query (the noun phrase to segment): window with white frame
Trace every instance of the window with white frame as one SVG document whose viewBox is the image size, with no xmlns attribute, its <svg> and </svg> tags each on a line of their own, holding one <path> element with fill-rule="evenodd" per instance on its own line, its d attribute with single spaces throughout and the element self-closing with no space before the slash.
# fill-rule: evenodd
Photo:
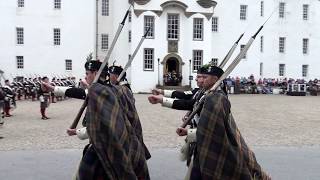
<svg viewBox="0 0 320 180">
<path fill-rule="evenodd" d="M 24 67 L 24 57 L 22 56 L 16 56 L 17 69 L 23 69 Z"/>
<path fill-rule="evenodd" d="M 240 52 L 244 49 L 245 45 L 240 45 Z M 247 58 L 247 54 L 245 53 L 243 57 L 243 59 L 246 59 Z"/>
<path fill-rule="evenodd" d="M 19 8 L 24 7 L 24 0 L 18 0 L 18 4 L 17 4 Z"/>
<path fill-rule="evenodd" d="M 128 41 L 130 44 L 132 39 L 130 38 L 132 38 L 131 31 L 130 29 L 128 32 Z"/>
<path fill-rule="evenodd" d="M 65 66 L 67 71 L 71 71 L 72 69 L 72 60 L 70 59 L 66 59 L 65 62 Z"/>
<path fill-rule="evenodd" d="M 218 17 L 213 17 L 212 20 L 212 31 L 214 32 L 218 32 Z"/>
<path fill-rule="evenodd" d="M 285 64 L 279 64 L 279 76 L 285 76 Z"/>
<path fill-rule="evenodd" d="M 54 0 L 54 9 L 61 9 L 61 0 Z"/>
<path fill-rule="evenodd" d="M 108 48 L 108 34 L 101 34 L 101 50 L 107 50 Z"/>
<path fill-rule="evenodd" d="M 308 20 L 309 12 L 309 5 L 307 4 L 303 4 L 303 20 Z"/>
<path fill-rule="evenodd" d="M 261 1 L 260 4 L 260 16 L 263 17 L 264 15 L 264 1 Z"/>
<path fill-rule="evenodd" d="M 263 63 L 261 61 L 260 66 L 260 76 L 263 76 Z"/>
<path fill-rule="evenodd" d="M 193 21 L 193 40 L 203 40 L 203 18 L 194 18 Z"/>
<path fill-rule="evenodd" d="M 167 23 L 168 25 L 167 30 L 168 30 L 167 34 L 167 38 L 170 40 L 178 40 L 179 38 L 179 15 L 177 14 L 168 14 L 168 19 Z"/>
<path fill-rule="evenodd" d="M 201 50 L 193 50 L 193 71 L 197 71 L 202 65 L 203 57 L 203 51 Z"/>
<path fill-rule="evenodd" d="M 240 5 L 240 20 L 246 20 L 247 16 L 247 5 Z"/>
<path fill-rule="evenodd" d="M 16 28 L 16 32 L 17 42 L 16 43 L 20 45 L 24 44 L 24 29 L 22 27 L 18 27 Z"/>
<path fill-rule="evenodd" d="M 307 77 L 308 75 L 308 65 L 302 65 L 302 77 Z"/>
<path fill-rule="evenodd" d="M 144 32 L 145 34 L 150 26 L 150 29 L 146 37 L 147 38 L 154 38 L 154 16 L 144 16 Z"/>
<path fill-rule="evenodd" d="M 218 58 L 212 58 L 210 65 L 211 64 L 215 66 L 218 66 Z"/>
<path fill-rule="evenodd" d="M 284 37 L 279 37 L 279 53 L 285 53 L 285 48 L 286 38 Z"/>
<path fill-rule="evenodd" d="M 303 38 L 303 54 L 308 54 L 309 46 L 309 39 L 307 38 Z"/>
<path fill-rule="evenodd" d="M 264 36 L 261 36 L 260 39 L 260 52 L 263 52 L 264 46 Z"/>
<path fill-rule="evenodd" d="M 144 71 L 153 71 L 154 69 L 154 49 L 152 48 L 145 48 L 144 51 Z"/>
<path fill-rule="evenodd" d="M 53 33 L 54 35 L 54 45 L 60 45 L 61 43 L 61 33 L 60 28 L 54 28 L 53 32 L 54 31 Z"/>
<path fill-rule="evenodd" d="M 279 5 L 279 18 L 284 18 L 285 16 L 285 3 L 284 2 L 280 2 Z"/>
<path fill-rule="evenodd" d="M 109 16 L 109 0 L 102 0 L 102 4 L 101 9 L 102 7 L 101 11 L 101 15 L 104 16 Z"/>
</svg>

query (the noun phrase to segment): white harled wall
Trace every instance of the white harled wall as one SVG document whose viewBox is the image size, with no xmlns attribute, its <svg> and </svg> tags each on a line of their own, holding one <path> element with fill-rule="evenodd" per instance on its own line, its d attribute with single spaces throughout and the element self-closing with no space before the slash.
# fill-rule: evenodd
<svg viewBox="0 0 320 180">
<path fill-rule="evenodd" d="M 281 1 L 286 3 L 285 8 L 285 18 L 280 20 L 278 11 L 279 0 L 268 1 L 264 0 L 264 16 L 260 17 L 260 1 L 244 0 L 217 0 L 218 4 L 215 9 L 215 16 L 219 17 L 219 33 L 213 33 L 214 42 L 212 53 L 218 52 L 221 60 L 241 33 L 245 32 L 245 35 L 239 44 L 243 44 L 245 44 L 254 33 L 272 13 L 275 10 L 272 16 L 256 39 L 252 46 L 247 53 L 247 58 L 243 60 L 231 75 L 233 76 L 246 77 L 252 74 L 257 78 L 285 78 L 303 78 L 308 80 L 320 77 L 318 59 L 320 58 L 318 50 L 320 45 L 320 36 L 319 31 L 320 23 L 317 21 L 320 16 L 317 11 L 320 7 L 319 1 L 313 0 L 301 0 Z M 239 19 L 240 9 L 240 4 L 248 5 L 248 18 L 244 21 Z M 302 38 L 309 38 L 309 54 L 302 54 Z M 309 4 L 309 20 L 306 21 L 302 19 L 302 8 L 303 4 Z M 279 53 L 279 37 L 286 37 L 285 53 Z M 279 76 L 279 64 L 286 64 L 285 76 Z M 302 65 L 309 65 L 308 76 L 302 77 Z M 263 52 L 260 52 L 260 36 L 264 36 L 264 47 Z M 260 63 L 263 63 L 263 73 L 260 77 Z M 239 51 L 240 45 L 235 52 L 235 56 Z"/>
<path fill-rule="evenodd" d="M 84 65 L 85 59 L 89 52 L 92 52 L 94 47 L 94 2 L 81 0 L 62 0 L 62 6 L 61 10 L 54 10 L 53 1 L 33 0 L 25 1 L 25 7 L 21 8 L 17 8 L 17 1 L 9 0 L 0 0 L 0 15 L 1 19 L 0 24 L 0 68 L 5 72 L 5 76 L 11 79 L 11 75 L 25 76 L 46 75 L 50 77 L 57 75 L 72 75 L 78 78 L 84 77 Z M 16 27 L 24 27 L 24 45 L 16 45 Z M 61 46 L 53 46 L 53 28 L 60 28 L 61 32 Z M 16 56 L 24 56 L 24 69 L 17 69 Z M 65 71 L 65 59 L 72 59 L 72 71 Z"/>
<path fill-rule="evenodd" d="M 320 78 L 319 66 L 320 32 L 319 14 L 320 4 L 318 0 L 298 0 L 282 1 L 286 3 L 285 19 L 279 19 L 278 14 L 279 0 L 264 0 L 264 17 L 260 16 L 260 1 L 246 0 L 216 0 L 217 4 L 213 16 L 219 18 L 218 32 L 211 32 L 211 21 L 201 13 L 212 13 L 212 8 L 203 8 L 195 1 L 180 1 L 188 6 L 186 10 L 177 6 L 170 6 L 163 9 L 160 5 L 168 0 L 153 0 L 145 5 L 136 4 L 131 8 L 132 22 L 127 21 L 124 27 L 110 59 L 110 63 L 117 59 L 116 64 L 124 66 L 128 59 L 128 55 L 133 53 L 143 34 L 144 16 L 151 15 L 155 17 L 155 39 L 146 39 L 127 73 L 134 92 L 147 92 L 158 84 L 158 73 L 160 77 L 160 84 L 163 84 L 163 64 L 160 64 L 158 72 L 158 57 L 161 63 L 168 53 L 167 28 L 167 13 L 180 13 L 180 35 L 177 55 L 181 57 L 184 63 L 182 67 L 182 85 L 189 85 L 189 61 L 192 57 L 193 50 L 199 49 L 203 50 L 203 63 L 207 63 L 213 58 L 218 58 L 220 62 L 242 32 L 246 32 L 234 54 L 232 59 L 239 53 L 240 45 L 245 44 L 272 12 L 276 8 L 275 12 L 259 35 L 247 54 L 247 58 L 243 60 L 231 75 L 233 76 L 246 77 L 252 74 L 256 77 L 277 78 L 289 77 L 294 78 L 302 78 L 302 65 L 309 65 L 308 75 L 305 79 Z M 96 1 L 72 0 L 62 0 L 62 10 L 54 10 L 52 1 L 34 0 L 25 1 L 25 8 L 17 8 L 17 1 L 3 0 L 0 3 L 0 59 L 0 69 L 4 70 L 6 76 L 15 75 L 30 75 L 34 74 L 47 75 L 73 75 L 80 79 L 84 75 L 83 66 L 85 59 L 89 52 L 94 52 L 96 37 L 95 5 Z M 98 0 L 98 59 L 102 60 L 108 51 L 101 51 L 101 33 L 109 33 L 109 48 L 117 28 L 129 6 L 128 1 L 109 0 L 109 16 L 101 16 L 101 0 Z M 193 20 L 196 16 L 204 19 L 204 41 L 193 41 L 192 35 L 193 31 Z M 154 71 L 143 71 L 143 48 L 154 48 Z M 53 46 L 53 31 L 55 27 L 61 28 L 61 46 Z M 24 27 L 24 45 L 16 45 L 16 27 Z M 247 20 L 240 20 L 240 4 L 248 5 L 248 11 Z M 309 4 L 309 21 L 302 20 L 302 4 Z M 309 53 L 305 55 L 302 52 L 302 38 L 309 38 Z M 279 53 L 279 37 L 286 37 L 285 53 Z M 16 56 L 24 56 L 24 69 L 16 69 Z M 73 65 L 73 71 L 65 71 L 65 59 L 72 59 Z M 279 64 L 286 64 L 285 76 L 279 77 Z M 260 52 L 260 36 L 264 37 L 263 52 Z M 132 43 L 128 42 L 128 31 L 132 30 Z M 198 12 L 189 17 L 185 16 L 185 12 Z M 263 63 L 263 73 L 260 77 L 260 63 Z M 160 15 L 153 12 L 151 10 L 163 11 Z M 144 11 L 137 16 L 134 11 Z M 193 80 L 192 87 L 196 85 Z"/>
</svg>

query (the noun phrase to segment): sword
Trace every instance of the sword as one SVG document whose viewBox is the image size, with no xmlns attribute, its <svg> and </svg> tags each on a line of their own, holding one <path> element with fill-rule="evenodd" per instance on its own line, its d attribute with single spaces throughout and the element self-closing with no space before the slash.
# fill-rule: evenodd
<svg viewBox="0 0 320 180">
<path fill-rule="evenodd" d="M 130 3 L 130 5 L 121 23 L 119 24 L 118 29 L 113 40 L 109 50 L 108 51 L 106 56 L 103 61 L 103 62 L 100 67 L 94 79 L 93 83 L 94 83 L 98 82 L 98 78 L 99 79 L 102 72 L 106 65 L 107 65 L 110 58 L 111 52 L 112 52 L 115 45 L 122 30 L 126 20 L 129 14 L 130 10 L 130 9 L 132 5 Z M 70 127 L 70 129 L 72 129 L 76 128 L 77 125 L 88 103 L 88 98 L 86 95 L 86 98 L 79 111 L 73 122 Z"/>
</svg>

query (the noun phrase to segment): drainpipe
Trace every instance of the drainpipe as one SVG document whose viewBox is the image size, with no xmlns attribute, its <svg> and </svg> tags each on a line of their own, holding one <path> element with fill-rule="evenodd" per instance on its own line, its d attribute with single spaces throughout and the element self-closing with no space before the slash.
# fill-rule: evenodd
<svg viewBox="0 0 320 180">
<path fill-rule="evenodd" d="M 96 24 L 95 29 L 96 33 L 95 42 L 95 58 L 97 61 L 98 57 L 98 40 L 99 36 L 98 29 L 98 18 L 99 20 L 98 15 L 99 15 L 98 12 L 99 4 L 99 0 L 96 0 L 96 10 L 95 8 L 96 12 L 95 16 Z"/>
<path fill-rule="evenodd" d="M 158 60 L 158 84 L 160 87 L 160 58 L 156 59 Z"/>
<path fill-rule="evenodd" d="M 191 89 L 191 82 L 193 78 L 191 75 L 191 70 L 192 72 L 191 67 L 191 58 L 189 61 L 189 85 Z"/>
</svg>

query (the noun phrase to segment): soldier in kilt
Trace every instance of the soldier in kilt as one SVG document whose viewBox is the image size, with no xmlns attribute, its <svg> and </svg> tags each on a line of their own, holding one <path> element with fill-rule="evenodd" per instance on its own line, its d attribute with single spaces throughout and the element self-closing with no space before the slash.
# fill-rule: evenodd
<svg viewBox="0 0 320 180">
<path fill-rule="evenodd" d="M 254 179 L 258 180 L 267 180 L 271 179 L 262 169 L 256 160 L 254 152 L 250 150 L 236 125 L 231 112 L 231 105 L 224 91 L 219 88 L 213 92 L 209 92 L 205 97 L 204 105 L 201 111 L 196 133 L 195 142 L 196 140 L 196 147 L 193 154 L 193 163 L 189 166 L 190 174 L 186 179 L 194 180 L 215 179 L 242 180 L 250 180 Z M 215 66 L 210 66 L 203 77 L 203 86 L 207 91 L 212 87 L 221 76 L 224 73 L 223 70 Z M 180 136 L 187 135 L 187 130 L 180 128 L 177 131 Z"/>
<path fill-rule="evenodd" d="M 42 117 L 41 119 L 44 120 L 46 120 L 50 118 L 46 116 L 46 108 L 48 108 L 50 101 L 50 90 L 43 84 L 41 84 L 41 87 L 39 92 L 40 98 L 39 96 L 40 104 L 40 110 Z M 42 82 L 45 83 L 49 83 L 49 78 L 45 76 L 45 77 L 42 78 Z"/>
<path fill-rule="evenodd" d="M 84 96 L 88 96 L 88 104 L 86 113 L 83 124 L 86 128 L 86 133 L 90 143 L 85 147 L 81 161 L 77 172 L 76 179 L 81 180 L 120 179 L 118 180 L 126 179 L 149 180 L 150 178 L 146 161 L 147 157 L 147 150 L 143 142 L 141 125 L 135 110 L 132 106 L 128 93 L 120 86 L 115 86 L 106 81 L 107 71 L 103 71 L 104 75 L 100 76 L 99 83 L 92 84 L 93 81 L 101 64 L 99 61 L 90 61 L 85 64 L 86 72 L 86 81 L 91 85 L 88 91 Z M 65 93 L 72 92 L 71 89 L 66 89 Z M 70 128 L 67 133 L 70 135 Z M 79 94 L 83 97 L 83 93 Z"/>
</svg>

